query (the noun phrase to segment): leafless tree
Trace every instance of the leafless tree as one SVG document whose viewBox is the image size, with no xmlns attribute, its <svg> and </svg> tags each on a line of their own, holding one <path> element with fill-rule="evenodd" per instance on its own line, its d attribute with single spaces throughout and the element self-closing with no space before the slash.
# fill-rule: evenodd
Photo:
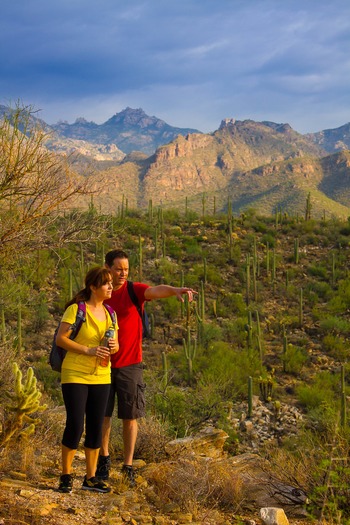
<svg viewBox="0 0 350 525">
<path fill-rule="evenodd" d="M 71 169 L 68 159 L 58 155 L 48 150 L 45 145 L 49 137 L 49 133 L 38 119 L 34 118 L 34 111 L 32 107 L 22 107 L 18 104 L 14 109 L 10 109 L 4 113 L 0 120 L 0 255 L 14 248 L 19 249 L 24 246 L 28 247 L 29 243 L 34 242 L 36 250 L 41 244 L 47 245 L 47 232 L 48 224 L 57 218 L 64 207 L 77 196 L 90 193 L 89 184 L 89 177 L 78 175 Z"/>
</svg>

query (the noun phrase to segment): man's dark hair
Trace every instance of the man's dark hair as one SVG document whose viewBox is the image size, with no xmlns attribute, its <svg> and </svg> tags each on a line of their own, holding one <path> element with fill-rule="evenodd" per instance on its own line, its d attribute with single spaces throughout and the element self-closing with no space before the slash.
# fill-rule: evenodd
<svg viewBox="0 0 350 525">
<path fill-rule="evenodd" d="M 113 265 L 113 263 L 115 259 L 128 259 L 128 255 L 122 250 L 120 249 L 116 249 L 108 252 L 105 256 L 105 263 L 110 269 Z"/>
</svg>

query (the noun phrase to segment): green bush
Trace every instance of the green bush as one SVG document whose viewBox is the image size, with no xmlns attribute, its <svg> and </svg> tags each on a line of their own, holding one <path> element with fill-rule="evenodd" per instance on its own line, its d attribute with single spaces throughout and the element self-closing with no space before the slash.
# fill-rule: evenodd
<svg viewBox="0 0 350 525">
<path fill-rule="evenodd" d="M 347 339 L 342 336 L 337 336 L 332 334 L 328 334 L 324 336 L 322 342 L 324 351 L 339 361 L 344 361 L 349 358 L 350 352 L 349 344 L 347 341 Z"/>
<path fill-rule="evenodd" d="M 200 382 L 207 384 L 216 384 L 218 391 L 224 400 L 235 400 L 236 396 L 246 395 L 247 387 L 247 379 L 249 375 L 256 376 L 260 373 L 260 367 L 259 356 L 255 353 L 251 358 L 248 354 L 246 350 L 241 350 L 228 343 L 218 341 L 211 344 L 207 350 L 202 355 L 198 357 L 196 364 L 196 372 Z"/>
<path fill-rule="evenodd" d="M 215 323 L 203 323 L 202 325 L 201 336 L 201 344 L 206 350 L 212 341 L 217 341 L 222 339 L 222 329 Z"/>
<path fill-rule="evenodd" d="M 319 264 L 315 265 L 310 265 L 307 270 L 309 275 L 317 277 L 325 281 L 329 281 L 329 272 L 327 268 Z"/>
<path fill-rule="evenodd" d="M 315 429 L 326 434 L 330 432 L 333 433 L 337 418 L 338 418 L 340 397 L 339 393 L 340 375 L 333 374 L 328 371 L 320 371 L 309 385 L 304 384 L 297 387 L 297 395 L 299 403 L 307 410 L 308 416 Z"/>
<path fill-rule="evenodd" d="M 282 357 L 282 360 L 284 364 L 284 368 L 285 372 L 294 375 L 298 375 L 308 361 L 309 357 L 305 348 L 297 347 L 293 345 L 289 344 L 285 353 Z"/>
<path fill-rule="evenodd" d="M 333 295 L 333 291 L 330 285 L 326 282 L 321 282 L 313 280 L 312 283 L 308 284 L 307 289 L 308 290 L 309 289 L 316 294 L 317 294 L 318 297 L 328 301 L 331 297 Z"/>
<path fill-rule="evenodd" d="M 346 312 L 350 307 L 350 279 L 339 281 L 338 285 L 338 289 L 333 298 L 329 302 L 329 309 L 332 313 L 337 314 L 341 314 Z"/>
<path fill-rule="evenodd" d="M 191 413 L 192 401 L 190 396 L 190 392 L 169 386 L 165 392 L 156 394 L 153 400 L 153 409 L 156 415 L 161 421 L 166 422 L 169 427 L 170 432 L 174 433 L 179 438 L 187 435 L 191 419 Z"/>
<path fill-rule="evenodd" d="M 340 335 L 350 335 L 350 322 L 345 319 L 339 317 L 333 316 L 329 316 L 324 319 L 321 319 L 320 324 L 320 329 L 326 333 L 332 332 L 332 333 Z"/>
<path fill-rule="evenodd" d="M 230 342 L 234 342 L 236 346 L 241 348 L 246 346 L 246 340 L 247 336 L 245 327 L 247 321 L 243 318 L 239 318 L 235 320 L 225 319 L 221 322 L 222 328 L 222 332 L 224 340 Z"/>
</svg>

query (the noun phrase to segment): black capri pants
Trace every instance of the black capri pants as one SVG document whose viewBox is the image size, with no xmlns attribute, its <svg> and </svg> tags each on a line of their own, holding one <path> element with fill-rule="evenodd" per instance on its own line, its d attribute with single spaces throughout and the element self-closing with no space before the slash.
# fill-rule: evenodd
<svg viewBox="0 0 350 525">
<path fill-rule="evenodd" d="M 84 447 L 94 449 L 100 448 L 102 440 L 102 426 L 111 384 L 92 384 L 65 383 L 61 385 L 63 396 L 66 409 L 66 424 L 62 440 L 62 444 L 71 449 L 77 449 L 84 430 L 84 418 L 85 420 L 85 434 Z"/>
</svg>

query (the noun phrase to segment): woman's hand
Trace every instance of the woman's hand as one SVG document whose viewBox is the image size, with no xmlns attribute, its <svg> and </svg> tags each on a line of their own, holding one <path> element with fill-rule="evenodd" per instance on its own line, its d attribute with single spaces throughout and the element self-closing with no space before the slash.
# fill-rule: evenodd
<svg viewBox="0 0 350 525">
<path fill-rule="evenodd" d="M 96 347 L 92 347 L 88 349 L 88 355 L 96 356 L 102 360 L 104 359 L 108 359 L 110 355 L 110 350 L 108 347 L 102 346 L 98 346 Z"/>
</svg>

